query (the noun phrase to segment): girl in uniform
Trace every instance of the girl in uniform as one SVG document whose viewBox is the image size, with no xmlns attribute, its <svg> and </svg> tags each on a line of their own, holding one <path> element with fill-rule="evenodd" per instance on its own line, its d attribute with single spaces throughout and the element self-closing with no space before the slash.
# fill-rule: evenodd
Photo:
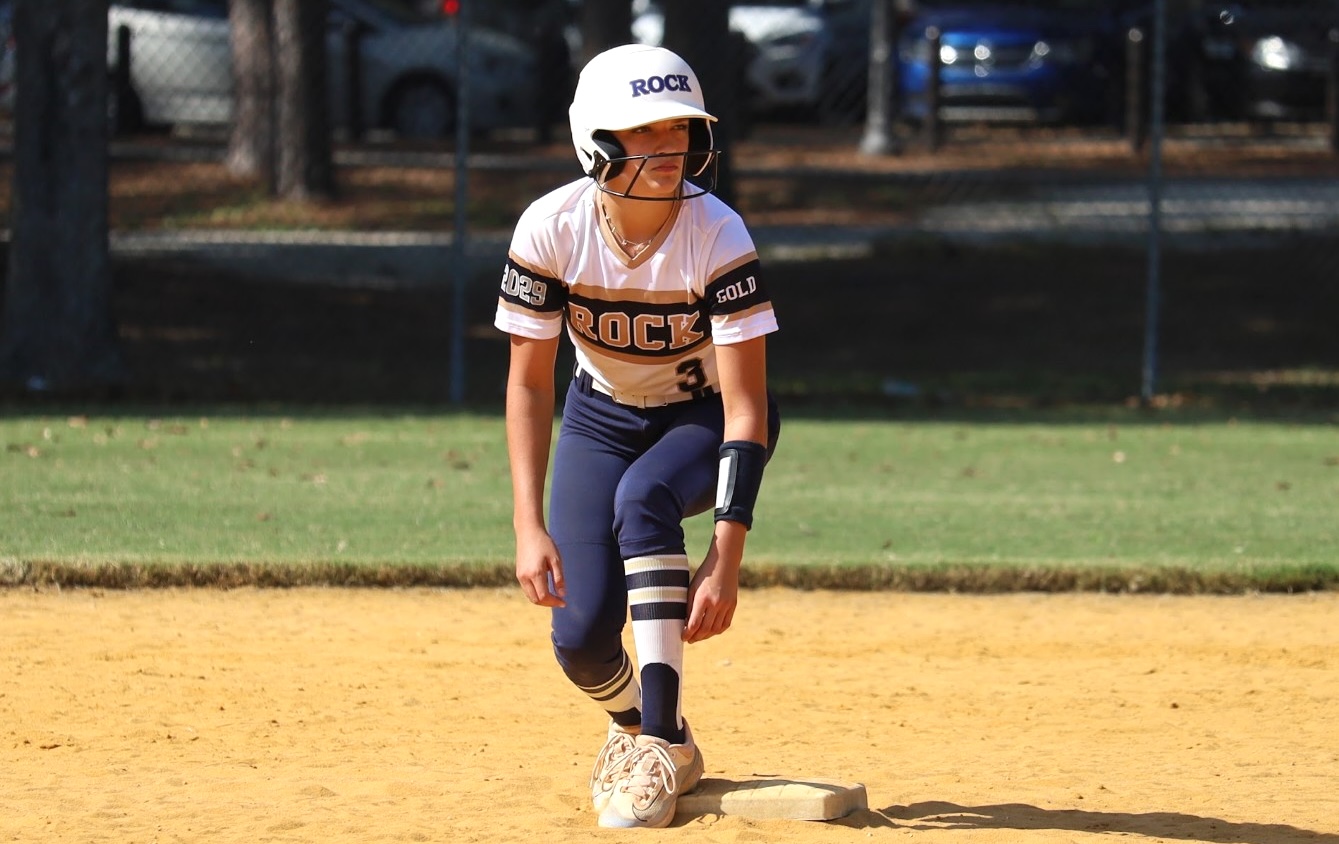
<svg viewBox="0 0 1339 844">
<path fill-rule="evenodd" d="M 663 827 L 673 819 L 677 797 L 695 787 L 703 771 L 702 755 L 681 710 L 684 647 L 728 630 L 738 601 L 738 576 L 765 465 L 775 447 L 780 421 L 767 385 L 765 342 L 778 327 L 752 240 L 740 216 L 712 194 L 717 152 L 697 77 L 680 56 L 663 48 L 628 44 L 595 56 L 581 72 L 569 113 L 575 150 L 586 176 L 536 199 L 518 220 L 503 275 L 495 325 L 511 336 L 505 424 L 513 485 L 517 581 L 531 603 L 552 609 L 552 646 L 564 674 L 610 716 L 609 727 L 589 782 L 601 827 Z M 556 359 L 563 329 L 574 346 L 576 369 L 567 388 L 552 466 L 547 522 L 543 498 L 552 442 Z M 692 573 L 686 551 L 683 519 L 714 507 L 714 528 L 704 558 Z M 634 666 L 621 638 L 629 615 L 639 665 Z"/>
</svg>

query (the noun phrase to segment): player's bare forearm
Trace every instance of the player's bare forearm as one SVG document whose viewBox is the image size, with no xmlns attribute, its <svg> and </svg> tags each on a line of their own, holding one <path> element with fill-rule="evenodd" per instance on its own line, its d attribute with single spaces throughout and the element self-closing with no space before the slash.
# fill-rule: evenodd
<svg viewBox="0 0 1339 844">
<path fill-rule="evenodd" d="M 506 424 L 507 442 L 513 487 L 514 525 L 518 531 L 544 526 L 543 493 L 551 442 L 554 406 L 554 364 L 557 346 L 557 340 L 537 340 L 512 336 L 506 396 Z"/>
<path fill-rule="evenodd" d="M 551 416 L 533 412 L 536 402 L 521 390 L 513 403 L 513 391 L 509 388 L 507 421 L 508 445 L 512 471 L 514 512 L 513 523 L 516 540 L 516 578 L 523 592 L 531 602 L 541 606 L 564 606 L 565 582 L 560 555 L 545 526 L 543 502 L 543 492 L 551 430 Z"/>
<path fill-rule="evenodd" d="M 742 343 L 718 346 L 716 350 L 724 413 L 724 441 L 750 441 L 766 445 L 768 426 L 766 361 L 765 338 L 759 337 Z"/>
<path fill-rule="evenodd" d="M 509 387 L 507 397 L 506 426 L 508 450 L 513 490 L 513 527 L 519 532 L 528 528 L 542 527 L 544 523 L 543 494 L 552 434 L 552 392 L 546 397 L 523 387 Z"/>
<path fill-rule="evenodd" d="M 688 596 L 689 616 L 682 638 L 689 643 L 702 641 L 724 632 L 731 626 L 738 599 L 740 570 L 748 528 L 745 523 L 718 516 L 709 549 L 691 582 Z M 760 337 L 742 343 L 718 346 L 716 350 L 722 393 L 724 420 L 724 442 L 746 441 L 766 446 L 768 438 L 768 420 L 765 339 Z"/>
<path fill-rule="evenodd" d="M 557 341 L 539 341 L 513 337 L 506 400 L 506 434 L 513 489 L 513 522 L 516 538 L 516 575 L 523 592 L 530 601 L 541 606 L 562 606 L 565 589 L 561 558 L 545 526 L 543 495 L 552 435 L 554 403 L 553 364 Z"/>
<path fill-rule="evenodd" d="M 518 583 L 529 601 L 537 605 L 551 607 L 564 605 L 565 581 L 561 557 L 545 525 L 542 498 L 543 479 L 545 473 L 542 462 L 535 461 L 527 468 L 514 466 L 514 515 L 513 520 L 516 545 L 516 575 Z"/>
</svg>

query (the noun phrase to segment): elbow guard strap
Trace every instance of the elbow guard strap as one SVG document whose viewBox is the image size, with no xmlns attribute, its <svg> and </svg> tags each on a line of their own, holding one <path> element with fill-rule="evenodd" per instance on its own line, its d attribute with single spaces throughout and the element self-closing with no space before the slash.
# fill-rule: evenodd
<svg viewBox="0 0 1339 844">
<path fill-rule="evenodd" d="M 719 450 L 720 459 L 716 503 L 714 514 L 715 521 L 729 520 L 743 524 L 747 530 L 752 526 L 754 508 L 760 488 L 764 469 L 768 456 L 766 446 L 750 441 L 730 441 L 722 444 Z"/>
</svg>

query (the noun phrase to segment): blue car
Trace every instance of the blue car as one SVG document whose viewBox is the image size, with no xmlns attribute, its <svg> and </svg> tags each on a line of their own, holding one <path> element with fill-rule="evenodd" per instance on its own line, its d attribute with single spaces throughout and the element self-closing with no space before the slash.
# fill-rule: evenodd
<svg viewBox="0 0 1339 844">
<path fill-rule="evenodd" d="M 924 3 L 903 28 L 899 42 L 899 92 L 903 117 L 918 122 L 929 116 L 932 72 L 939 73 L 939 118 L 947 122 L 1088 123 L 1111 119 L 1118 104 L 1112 79 L 1117 70 L 1115 19 L 1097 2 L 1054 2 L 1045 4 L 1006 6 L 981 2 L 953 3 Z M 935 34 L 939 40 L 938 55 L 932 55 Z"/>
</svg>

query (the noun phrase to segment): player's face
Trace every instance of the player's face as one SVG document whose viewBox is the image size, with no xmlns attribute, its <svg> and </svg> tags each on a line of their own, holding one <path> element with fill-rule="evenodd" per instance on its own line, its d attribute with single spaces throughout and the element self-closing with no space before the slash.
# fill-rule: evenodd
<svg viewBox="0 0 1339 844">
<path fill-rule="evenodd" d="M 607 183 L 610 189 L 621 193 L 630 192 L 634 196 L 672 197 L 677 194 L 684 176 L 684 154 L 689 150 L 689 121 L 685 119 L 670 119 L 612 133 L 629 156 L 653 156 L 644 160 L 627 161 L 619 175 Z"/>
</svg>

